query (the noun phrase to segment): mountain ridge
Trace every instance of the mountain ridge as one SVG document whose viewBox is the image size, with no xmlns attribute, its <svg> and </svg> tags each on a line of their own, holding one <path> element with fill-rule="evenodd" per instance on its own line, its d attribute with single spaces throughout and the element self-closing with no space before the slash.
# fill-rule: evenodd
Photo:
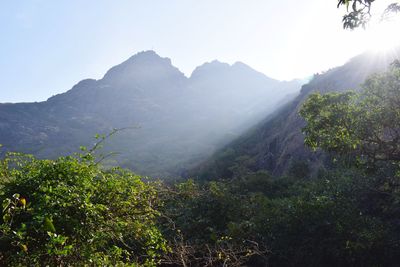
<svg viewBox="0 0 400 267">
<path fill-rule="evenodd" d="M 188 78 L 174 66 L 169 58 L 162 58 L 153 51 L 146 51 L 137 54 L 106 72 L 102 79 L 84 79 L 65 92 L 51 97 L 46 101 L 41 102 L 7 105 L 0 105 L 0 141 L 7 151 L 18 151 L 31 153 L 39 157 L 50 158 L 75 152 L 82 145 L 90 147 L 93 142 L 92 136 L 98 133 L 109 133 L 112 129 L 140 125 L 139 129 L 122 133 L 106 143 L 105 150 L 120 152 L 123 156 L 109 160 L 108 164 L 128 167 L 142 174 L 155 176 L 176 175 L 186 168 L 186 162 L 195 162 L 199 158 L 205 158 L 218 147 L 237 136 L 247 127 L 269 113 L 289 95 L 299 91 L 300 85 L 295 81 L 290 83 L 277 81 L 249 68 L 243 71 L 229 65 L 228 70 L 223 75 L 210 71 L 201 79 Z M 265 77 L 254 82 L 253 76 Z"/>
</svg>

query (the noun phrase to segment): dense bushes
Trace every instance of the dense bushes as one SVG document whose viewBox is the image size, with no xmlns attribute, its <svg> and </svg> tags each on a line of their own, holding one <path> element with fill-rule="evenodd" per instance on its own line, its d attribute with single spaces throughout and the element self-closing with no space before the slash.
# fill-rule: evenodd
<svg viewBox="0 0 400 267">
<path fill-rule="evenodd" d="M 316 177 L 296 178 L 293 174 L 289 177 L 274 178 L 264 172 L 250 173 L 234 180 L 198 184 L 191 180 L 168 187 L 159 183 L 147 182 L 127 171 L 119 169 L 104 170 L 89 157 L 65 157 L 54 160 L 39 160 L 26 155 L 11 154 L 1 162 L 0 172 L 1 178 L 0 197 L 3 205 L 1 221 L 0 254 L 0 265 L 17 266 L 38 265 L 61 266 L 101 265 L 106 266 L 152 266 L 157 265 L 174 266 L 298 266 L 394 266 L 400 259 L 398 254 L 400 237 L 398 185 L 395 178 L 388 184 L 389 171 L 366 175 L 358 169 L 342 169 L 338 171 L 323 171 Z"/>
<path fill-rule="evenodd" d="M 187 246 L 184 255 L 189 263 L 201 259 L 199 266 L 211 261 L 217 266 L 224 262 L 230 266 L 237 266 L 245 264 L 252 266 L 394 266 L 400 258 L 398 254 L 400 236 L 398 230 L 398 224 L 393 209 L 398 205 L 395 197 L 388 197 L 389 191 L 379 191 L 381 184 L 378 178 L 365 176 L 357 170 L 342 170 L 338 172 L 325 172 L 318 177 L 302 179 L 284 178 L 274 179 L 263 173 L 228 182 L 212 182 L 201 186 L 189 181 L 176 187 L 174 197 L 170 197 L 164 208 L 164 213 L 169 215 L 180 235 L 181 244 L 171 244 L 174 253 L 182 253 L 182 245 Z M 219 246 L 229 240 L 229 251 Z M 221 261 L 214 255 L 209 252 L 219 253 Z M 191 248 L 195 248 L 196 253 L 189 254 Z"/>
<path fill-rule="evenodd" d="M 0 255 L 0 265 L 39 265 L 60 266 L 71 265 L 80 266 L 85 264 L 102 265 L 116 265 L 126 263 L 134 265 L 155 265 L 161 252 L 166 251 L 166 243 L 156 225 L 156 219 L 159 213 L 156 209 L 159 203 L 155 187 L 142 181 L 131 173 L 120 169 L 102 170 L 88 157 L 79 158 L 67 157 L 54 160 L 38 160 L 32 157 L 13 154 L 3 160 L 0 168 L 1 178 L 1 200 L 3 205 L 1 222 Z"/>
</svg>

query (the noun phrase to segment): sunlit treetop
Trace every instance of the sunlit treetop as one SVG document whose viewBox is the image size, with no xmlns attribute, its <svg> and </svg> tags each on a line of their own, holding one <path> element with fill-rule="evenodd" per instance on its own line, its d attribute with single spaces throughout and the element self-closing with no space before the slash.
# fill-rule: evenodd
<svg viewBox="0 0 400 267">
<path fill-rule="evenodd" d="M 354 29 L 360 27 L 365 27 L 371 19 L 371 9 L 373 4 L 377 0 L 338 0 L 338 8 L 345 5 L 347 12 L 343 17 L 343 27 L 346 29 Z M 400 2 L 395 2 L 390 4 L 389 4 L 381 16 L 381 19 L 386 19 L 392 15 L 396 13 L 400 12 Z"/>
<path fill-rule="evenodd" d="M 400 68 L 400 63 L 397 59 L 386 73 L 373 75 L 365 81 L 360 92 L 330 93 L 323 95 L 317 93 L 310 95 L 301 108 L 300 114 L 308 124 L 302 129 L 305 134 L 305 144 L 313 149 L 320 148 L 328 152 L 344 155 L 352 155 L 359 159 L 361 163 L 366 163 L 370 166 L 375 166 L 380 162 L 388 162 L 400 164 Z"/>
</svg>

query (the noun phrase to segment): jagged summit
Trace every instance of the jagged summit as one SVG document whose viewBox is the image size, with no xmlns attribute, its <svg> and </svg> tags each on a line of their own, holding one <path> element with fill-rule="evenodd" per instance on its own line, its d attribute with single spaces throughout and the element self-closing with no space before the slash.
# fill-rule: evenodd
<svg viewBox="0 0 400 267">
<path fill-rule="evenodd" d="M 271 92 L 276 88 L 281 86 L 280 81 L 273 79 L 241 62 L 236 62 L 232 65 L 215 60 L 203 64 L 195 69 L 189 79 L 195 83 L 200 83 L 204 92 L 211 90 L 225 91 L 225 95 L 231 97 L 236 97 L 240 99 L 246 98 L 250 95 L 262 95 L 265 90 L 265 84 L 268 84 Z M 245 95 L 241 93 L 244 88 L 248 89 Z M 232 95 L 236 90 L 239 94 Z M 209 84 L 215 85 L 219 88 L 215 88 Z M 286 92 L 290 95 L 293 91 Z"/>
<path fill-rule="evenodd" d="M 147 51 L 142 51 L 137 53 L 119 65 L 126 64 L 135 64 L 154 63 L 160 63 L 162 62 L 167 65 L 172 65 L 171 60 L 171 59 L 166 57 L 162 57 L 159 55 L 153 50 L 145 50 Z"/>
<path fill-rule="evenodd" d="M 229 63 L 224 63 L 217 60 L 214 60 L 210 62 L 207 62 L 195 68 L 190 77 L 191 79 L 195 79 L 204 75 L 208 75 L 212 73 L 219 73 L 228 71 L 231 69 L 231 65 L 227 64 Z"/>
<path fill-rule="evenodd" d="M 201 79 L 204 77 L 208 77 L 213 74 L 218 74 L 220 78 L 220 76 L 228 76 L 235 80 L 239 79 L 240 77 L 249 76 L 257 80 L 260 79 L 267 79 L 271 81 L 278 81 L 271 78 L 260 72 L 255 70 L 246 64 L 241 62 L 236 62 L 231 65 L 227 63 L 221 62 L 217 60 L 212 60 L 214 61 L 204 63 L 196 68 L 191 74 L 190 79 L 194 80 Z"/>
<path fill-rule="evenodd" d="M 184 74 L 177 68 L 171 64 L 171 59 L 164 57 L 159 56 L 156 52 L 152 50 L 147 51 L 139 52 L 120 64 L 111 68 L 104 76 L 103 79 L 105 81 L 114 80 L 125 81 L 131 79 L 142 79 L 146 80 L 150 79 L 154 79 L 161 76 L 165 79 L 165 76 L 180 77 L 181 79 L 185 78 Z"/>
</svg>

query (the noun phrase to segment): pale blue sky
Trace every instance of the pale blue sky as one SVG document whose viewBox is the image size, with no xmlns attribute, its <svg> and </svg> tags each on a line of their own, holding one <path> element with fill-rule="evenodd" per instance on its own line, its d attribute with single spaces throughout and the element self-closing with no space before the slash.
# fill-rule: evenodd
<svg viewBox="0 0 400 267">
<path fill-rule="evenodd" d="M 171 58 L 174 65 L 189 76 L 195 67 L 207 61 L 215 59 L 230 63 L 241 61 L 273 78 L 284 79 L 300 78 L 342 64 L 351 57 L 361 52 L 366 47 L 359 45 L 363 33 L 342 31 L 341 18 L 344 10 L 336 10 L 336 0 L 193 0 L 47 0 L 0 0 L 0 102 L 42 101 L 55 94 L 63 92 L 69 89 L 80 80 L 86 78 L 100 79 L 109 68 L 125 60 L 139 51 L 152 49 L 162 56 Z"/>
</svg>

